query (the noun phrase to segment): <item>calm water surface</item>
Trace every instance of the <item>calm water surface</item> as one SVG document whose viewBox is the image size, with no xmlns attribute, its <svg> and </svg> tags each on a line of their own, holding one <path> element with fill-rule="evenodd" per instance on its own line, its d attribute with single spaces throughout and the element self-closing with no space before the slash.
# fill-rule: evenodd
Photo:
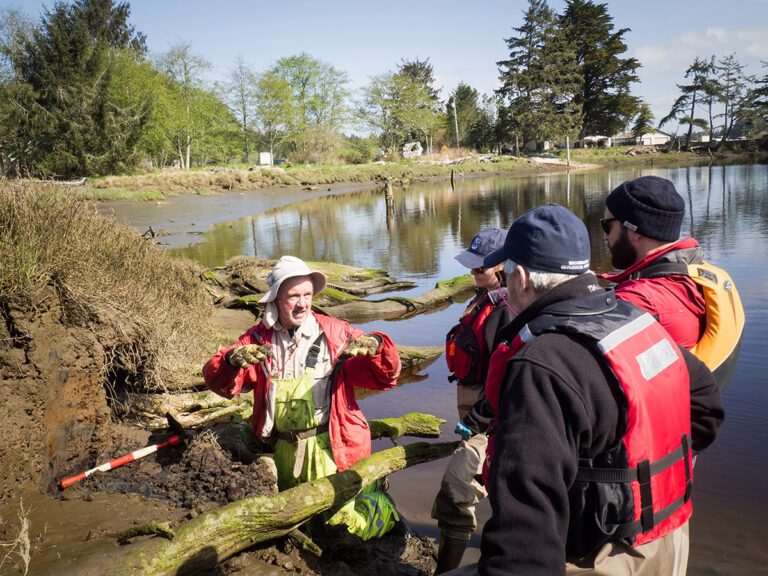
<svg viewBox="0 0 768 576">
<path fill-rule="evenodd" d="M 768 574 L 768 548 L 763 540 L 768 512 L 768 447 L 766 442 L 768 421 L 768 356 L 763 349 L 768 338 L 768 166 L 745 165 L 662 169 L 636 169 L 519 178 L 499 177 L 460 180 L 454 191 L 446 182 L 395 189 L 393 200 L 387 203 L 382 192 L 370 190 L 317 198 L 260 213 L 243 203 L 240 219 L 219 224 L 202 236 L 204 243 L 177 250 L 207 266 L 215 266 L 238 254 L 272 258 L 291 253 L 307 260 L 324 261 L 387 269 L 397 279 L 415 281 L 418 288 L 398 295 L 418 294 L 433 287 L 436 281 L 455 277 L 467 271 L 452 258 L 470 243 L 477 230 L 486 226 L 508 227 L 513 219 L 532 206 L 553 202 L 565 205 L 584 220 L 591 234 L 593 270 L 609 271 L 610 263 L 599 226 L 605 194 L 622 181 L 650 173 L 671 179 L 687 202 L 683 236 L 694 235 L 703 246 L 707 260 L 728 270 L 738 287 L 747 312 L 747 324 L 740 360 L 732 383 L 723 396 L 728 417 L 717 440 L 696 463 L 690 575 Z M 455 386 L 448 383 L 445 361 L 441 358 L 423 371 L 426 378 L 362 400 L 362 408 L 369 418 L 391 417 L 414 411 L 431 413 L 449 421 L 443 427 L 445 438 L 452 439 L 456 419 Z M 391 476 L 391 492 L 413 528 L 431 536 L 439 535 L 429 511 L 446 461 L 414 467 Z M 373 322 L 359 326 L 365 331 L 376 329 L 387 332 L 399 343 L 414 345 L 439 345 L 465 306 L 457 302 L 440 311 L 397 322 Z M 478 533 L 466 558 L 477 559 Z M 487 501 L 479 509 L 481 521 L 489 516 Z M 387 448 L 389 441 L 377 441 L 374 450 Z M 217 211 L 216 199 L 211 199 L 207 209 Z"/>
</svg>

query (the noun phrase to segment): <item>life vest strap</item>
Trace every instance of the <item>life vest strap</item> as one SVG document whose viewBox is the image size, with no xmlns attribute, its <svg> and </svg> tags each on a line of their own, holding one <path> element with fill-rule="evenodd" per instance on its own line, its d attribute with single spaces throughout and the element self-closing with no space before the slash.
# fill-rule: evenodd
<svg viewBox="0 0 768 576">
<path fill-rule="evenodd" d="M 594 468 L 586 468 L 580 467 L 577 472 L 576 481 L 581 482 L 618 483 L 642 482 L 639 470 L 642 461 L 637 467 L 629 469 Z M 649 471 L 651 476 L 657 475 L 682 459 L 686 462 L 686 476 L 690 480 L 689 458 L 688 460 L 689 446 L 689 441 L 687 435 L 683 435 L 681 445 L 662 458 L 654 462 L 649 464 Z"/>
<path fill-rule="evenodd" d="M 619 525 L 618 529 L 613 533 L 612 537 L 616 539 L 632 538 L 640 534 L 648 531 L 670 517 L 681 507 L 688 501 L 688 493 L 686 493 L 660 511 L 650 515 L 651 521 L 651 526 L 647 529 L 643 528 L 645 509 L 644 509 L 640 519 L 636 521 Z"/>
<path fill-rule="evenodd" d="M 316 365 L 320 351 L 320 345 L 324 334 L 320 334 L 316 340 L 315 340 L 310 348 L 305 365 L 306 368 L 314 368 Z"/>
<path fill-rule="evenodd" d="M 633 538 L 639 534 L 646 533 L 673 515 L 676 511 L 690 500 L 692 481 L 690 460 L 688 456 L 690 452 L 690 440 L 687 434 L 682 434 L 680 446 L 675 449 L 664 457 L 652 463 L 647 460 L 640 461 L 635 468 L 621 470 L 602 468 L 578 468 L 576 481 L 587 482 L 614 483 L 626 483 L 635 482 L 639 483 L 641 512 L 639 520 L 619 525 L 613 537 L 621 539 L 626 538 Z M 685 463 L 686 487 L 683 495 L 659 511 L 653 512 L 653 496 L 651 486 L 651 478 L 681 460 Z"/>
</svg>

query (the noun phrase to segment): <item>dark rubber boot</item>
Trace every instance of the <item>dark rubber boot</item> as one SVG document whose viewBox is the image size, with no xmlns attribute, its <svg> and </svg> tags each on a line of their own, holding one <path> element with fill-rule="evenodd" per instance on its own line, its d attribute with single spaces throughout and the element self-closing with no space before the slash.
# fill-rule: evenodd
<svg viewBox="0 0 768 576">
<path fill-rule="evenodd" d="M 449 537 L 441 534 L 435 575 L 441 574 L 455 568 L 459 567 L 464 553 L 468 544 L 468 540 Z"/>
</svg>

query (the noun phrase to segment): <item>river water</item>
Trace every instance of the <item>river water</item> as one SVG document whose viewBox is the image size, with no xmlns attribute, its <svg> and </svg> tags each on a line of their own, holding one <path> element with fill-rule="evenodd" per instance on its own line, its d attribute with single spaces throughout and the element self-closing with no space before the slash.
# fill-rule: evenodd
<svg viewBox="0 0 768 576">
<path fill-rule="evenodd" d="M 466 273 L 453 257 L 469 244 L 477 230 L 486 226 L 508 227 L 515 217 L 533 206 L 553 202 L 566 206 L 585 221 L 591 237 L 593 270 L 608 271 L 611 265 L 599 226 L 605 194 L 624 180 L 651 174 L 671 179 L 687 203 L 682 236 L 695 236 L 703 247 L 708 261 L 728 270 L 740 292 L 748 316 L 740 359 L 732 383 L 723 395 L 727 418 L 715 443 L 697 460 L 689 575 L 768 574 L 768 548 L 762 541 L 768 515 L 768 450 L 766 428 L 768 424 L 768 357 L 763 351 L 768 335 L 768 166 L 763 164 L 672 168 L 639 168 L 517 177 L 488 177 L 459 180 L 454 190 L 446 181 L 396 189 L 389 203 L 381 190 L 315 193 L 313 198 L 260 191 L 211 197 L 180 197 L 162 205 L 111 203 L 100 207 L 143 231 L 151 224 L 155 230 L 171 227 L 168 246 L 210 268 L 241 254 L 273 259 L 289 253 L 311 261 L 324 261 L 386 269 L 398 280 L 412 280 L 418 287 L 396 295 L 414 295 L 432 288 L 436 282 Z M 455 386 L 449 383 L 443 358 L 424 369 L 425 378 L 361 400 L 362 409 L 369 418 L 395 417 L 413 411 L 431 413 L 446 420 L 442 434 L 452 440 L 456 417 Z M 390 476 L 391 493 L 408 522 L 423 535 L 439 536 L 429 511 L 446 461 L 417 466 Z M 376 329 L 389 333 L 397 343 L 412 345 L 440 345 L 466 304 L 457 302 L 439 311 L 400 321 L 377 321 L 358 326 L 366 331 Z M 465 560 L 476 560 L 480 539 L 478 529 Z M 491 511 L 486 501 L 479 506 L 479 521 L 487 519 Z M 373 450 L 385 449 L 390 441 L 378 440 Z M 187 246 L 191 238 L 199 244 Z"/>
</svg>

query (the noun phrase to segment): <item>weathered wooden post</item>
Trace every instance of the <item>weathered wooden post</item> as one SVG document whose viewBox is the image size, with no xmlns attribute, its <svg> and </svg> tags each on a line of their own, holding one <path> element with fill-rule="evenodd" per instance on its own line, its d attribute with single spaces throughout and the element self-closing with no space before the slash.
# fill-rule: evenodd
<svg viewBox="0 0 768 576">
<path fill-rule="evenodd" d="M 388 231 L 392 231 L 394 226 L 394 206 L 393 193 L 391 181 L 388 180 L 386 184 L 385 193 L 386 215 L 386 222 Z"/>
</svg>

